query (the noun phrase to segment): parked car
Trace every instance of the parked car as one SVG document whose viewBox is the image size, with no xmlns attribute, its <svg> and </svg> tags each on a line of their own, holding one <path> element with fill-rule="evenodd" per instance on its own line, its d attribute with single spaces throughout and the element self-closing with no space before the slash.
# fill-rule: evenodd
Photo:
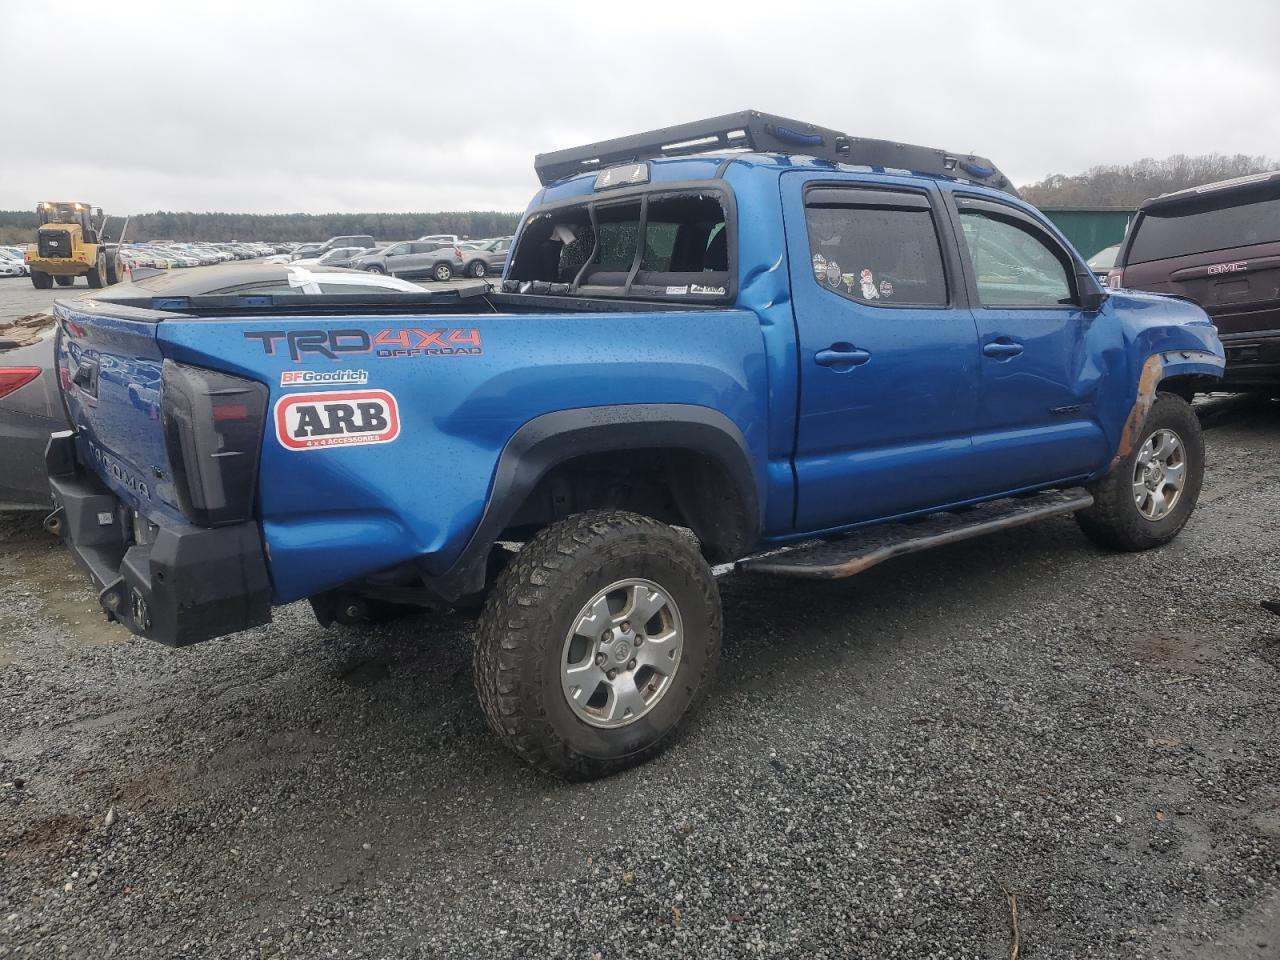
<svg viewBox="0 0 1280 960">
<path fill-rule="evenodd" d="M 428 235 L 417 238 L 417 242 L 428 243 L 434 243 L 443 246 L 456 246 L 460 244 L 460 239 L 457 235 L 449 234 L 442 234 L 438 235 Z"/>
<path fill-rule="evenodd" d="M 1121 245 L 1117 244 L 1103 248 L 1087 260 L 1087 264 L 1096 277 L 1105 281 L 1113 268 Z"/>
<path fill-rule="evenodd" d="M 52 509 L 47 476 L 43 463 L 43 452 L 51 432 L 67 429 L 68 425 L 59 393 L 53 350 L 54 318 L 48 315 L 0 326 L 0 451 L 0 510 L 39 508 Z"/>
<path fill-rule="evenodd" d="M 367 250 L 373 250 L 376 245 L 372 236 L 366 235 L 335 236 L 320 244 L 305 244 L 293 251 L 293 259 L 300 259 L 307 256 L 313 257 L 338 248 L 358 247 Z"/>
<path fill-rule="evenodd" d="M 482 278 L 489 275 L 501 275 L 505 266 L 511 245 L 512 237 L 506 237 L 485 241 L 471 249 L 462 250 L 463 265 L 461 272 L 466 276 L 474 278 Z"/>
<path fill-rule="evenodd" d="M 1199 303 L 1211 317 L 1226 348 L 1227 365 L 1223 388 L 1280 393 L 1280 170 L 1191 188 L 1145 201 L 1138 210 L 1109 281 L 1112 286 L 1177 295 Z"/>
<path fill-rule="evenodd" d="M 496 737 L 540 769 L 578 780 L 608 774 L 654 756 L 709 693 L 717 665 L 723 621 L 713 562 L 761 576 L 827 579 L 852 575 L 886 558 L 1048 517 L 1075 514 L 1085 534 L 1107 548 L 1142 551 L 1171 541 L 1191 516 L 1200 490 L 1205 453 L 1198 419 L 1178 392 L 1222 374 L 1223 349 L 1203 309 L 1178 299 L 1104 290 L 1058 229 L 1015 194 L 989 159 L 860 138 L 752 111 L 545 155 L 534 163 L 543 187 L 521 221 L 502 291 L 420 293 L 381 310 L 373 298 L 349 305 L 184 303 L 180 314 L 87 301 L 59 303 L 58 363 L 74 430 L 51 438 L 48 457 L 57 510 L 48 523 L 83 560 L 109 616 L 141 635 L 179 646 L 269 622 L 272 605 L 308 598 L 322 623 L 359 620 L 374 604 L 482 605 L 473 656 L 478 702 Z M 115 388 L 92 391 L 94 366 L 108 358 L 144 365 L 162 383 L 159 418 L 142 412 Z M 739 153 L 670 156 L 670 144 L 723 143 L 732 134 Z"/>
<path fill-rule="evenodd" d="M 409 278 L 428 278 L 443 282 L 449 280 L 463 269 L 463 258 L 461 249 L 455 246 L 440 246 L 433 242 L 402 241 L 378 250 L 368 251 L 351 262 L 352 267 L 376 273 L 382 273 Z"/>
<path fill-rule="evenodd" d="M 318 256 L 306 257 L 291 261 L 296 266 L 302 266 L 332 268 L 344 268 L 352 266 L 352 261 L 368 253 L 367 249 L 363 247 L 341 247 L 332 249 Z M 276 261 L 274 257 L 268 258 L 268 262 Z"/>
<path fill-rule="evenodd" d="M 21 277 L 27 275 L 27 268 L 24 261 L 0 257 L 0 277 Z"/>
</svg>

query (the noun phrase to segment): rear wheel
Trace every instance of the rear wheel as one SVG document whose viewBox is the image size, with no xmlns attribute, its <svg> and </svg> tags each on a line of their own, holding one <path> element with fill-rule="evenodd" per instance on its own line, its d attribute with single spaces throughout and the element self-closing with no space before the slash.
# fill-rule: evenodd
<svg viewBox="0 0 1280 960">
<path fill-rule="evenodd" d="M 1199 420 L 1186 401 L 1171 393 L 1158 393 L 1141 431 L 1141 441 L 1105 477 L 1090 487 L 1096 501 L 1093 506 L 1076 514 L 1080 527 L 1094 542 L 1106 548 L 1125 551 L 1145 550 L 1168 543 L 1179 533 L 1193 511 L 1201 489 L 1204 466 L 1203 435 Z"/>
<path fill-rule="evenodd" d="M 433 273 L 434 279 L 439 282 L 445 282 L 450 280 L 453 275 L 452 267 L 446 263 L 440 263 L 435 266 Z"/>
<path fill-rule="evenodd" d="M 119 282 L 122 272 L 121 264 L 118 256 L 110 256 L 106 262 L 106 279 L 108 285 L 113 285 Z"/>
<path fill-rule="evenodd" d="M 53 281 L 51 275 L 42 271 L 31 269 L 30 274 L 30 278 L 34 288 L 39 289 L 50 289 L 53 285 Z"/>
<path fill-rule="evenodd" d="M 719 657 L 722 627 L 721 609 L 715 578 L 693 542 L 669 526 L 626 511 L 596 511 L 571 517 L 544 528 L 516 555 L 495 582 L 478 625 L 474 657 L 475 682 L 481 707 L 493 731 L 516 753 L 541 770 L 574 780 L 595 779 L 645 761 L 673 740 L 684 720 L 699 706 L 711 686 Z"/>
<path fill-rule="evenodd" d="M 382 275 L 386 273 L 386 269 L 377 264 L 372 264 L 365 268 L 370 273 Z"/>
<path fill-rule="evenodd" d="M 94 267 L 89 270 L 86 276 L 90 287 L 97 289 L 102 288 L 105 284 L 107 272 L 106 259 L 105 254 L 100 252 Z"/>
<path fill-rule="evenodd" d="M 481 260 L 475 260 L 469 267 L 468 272 L 471 277 L 476 279 L 480 279 L 486 276 L 487 270 L 486 264 Z"/>
<path fill-rule="evenodd" d="M 74 285 L 75 276 L 61 275 L 55 275 L 53 278 L 57 285 L 65 287 Z"/>
</svg>

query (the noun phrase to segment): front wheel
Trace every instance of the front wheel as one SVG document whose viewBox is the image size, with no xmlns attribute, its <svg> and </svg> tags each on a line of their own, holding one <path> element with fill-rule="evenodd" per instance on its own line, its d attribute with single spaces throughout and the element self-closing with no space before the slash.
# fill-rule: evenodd
<svg viewBox="0 0 1280 960">
<path fill-rule="evenodd" d="M 1202 486 L 1205 457 L 1202 427 L 1187 401 L 1175 394 L 1162 392 L 1157 395 L 1139 435 L 1141 439 L 1127 455 L 1114 465 L 1110 473 L 1091 487 L 1095 500 L 1094 505 L 1076 514 L 1079 525 L 1088 537 L 1101 546 L 1120 551 L 1140 551 L 1163 545 L 1177 536 L 1193 511 Z"/>
<path fill-rule="evenodd" d="M 487 272 L 486 264 L 480 260 L 475 260 L 468 269 L 468 272 L 471 277 L 477 279 L 481 279 L 485 277 Z"/>
<path fill-rule="evenodd" d="M 368 272 L 379 275 L 383 275 L 387 272 L 381 265 L 373 264 L 365 268 Z"/>
<path fill-rule="evenodd" d="M 626 511 L 596 511 L 573 516 L 544 528 L 515 556 L 494 584 L 477 628 L 473 667 L 478 698 L 489 725 L 509 748 L 542 771 L 578 781 L 601 777 L 645 761 L 673 740 L 681 724 L 707 696 L 718 663 L 722 629 L 721 605 L 714 576 L 692 540 L 663 523 Z"/>
<path fill-rule="evenodd" d="M 53 285 L 53 279 L 51 275 L 42 271 L 32 269 L 30 272 L 30 277 L 33 287 L 37 289 L 50 289 Z"/>
<path fill-rule="evenodd" d="M 446 263 L 442 263 L 435 266 L 433 273 L 434 279 L 439 282 L 445 282 L 450 280 L 453 275 L 452 267 Z"/>
<path fill-rule="evenodd" d="M 59 286 L 65 287 L 73 285 L 75 280 L 74 276 L 66 275 L 55 275 L 53 278 L 55 283 Z"/>
<path fill-rule="evenodd" d="M 95 266 L 88 271 L 87 276 L 88 283 L 91 288 L 99 289 L 105 286 L 107 273 L 106 260 L 104 255 L 100 254 L 95 262 Z"/>
</svg>

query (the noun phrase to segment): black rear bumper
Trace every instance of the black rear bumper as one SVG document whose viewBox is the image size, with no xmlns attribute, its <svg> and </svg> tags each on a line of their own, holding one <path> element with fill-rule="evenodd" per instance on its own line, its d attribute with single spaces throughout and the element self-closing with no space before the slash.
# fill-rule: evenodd
<svg viewBox="0 0 1280 960">
<path fill-rule="evenodd" d="M 157 521 L 147 543 L 134 542 L 132 514 L 110 490 L 76 464 L 73 433 L 68 431 L 52 435 L 45 455 L 55 507 L 45 526 L 61 537 L 99 589 L 99 600 L 108 616 L 136 634 L 173 646 L 187 645 L 270 622 L 270 585 L 258 526 L 252 522 L 212 528 Z"/>
</svg>

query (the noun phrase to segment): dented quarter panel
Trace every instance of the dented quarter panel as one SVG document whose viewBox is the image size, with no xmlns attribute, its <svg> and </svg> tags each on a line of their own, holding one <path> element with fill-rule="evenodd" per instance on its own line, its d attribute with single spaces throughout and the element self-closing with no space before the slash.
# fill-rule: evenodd
<svg viewBox="0 0 1280 960">
<path fill-rule="evenodd" d="M 300 371 L 357 371 L 367 374 L 366 383 L 341 389 L 387 391 L 395 397 L 401 428 L 393 442 L 307 451 L 285 449 L 269 421 L 260 466 L 259 507 L 277 602 L 287 602 L 407 560 L 418 559 L 430 572 L 443 571 L 461 551 L 481 518 L 498 458 L 509 440 L 522 425 L 550 411 L 644 403 L 687 404 L 719 410 L 738 426 L 751 452 L 759 490 L 766 490 L 766 391 L 759 323 L 751 311 L 730 309 L 704 313 L 451 315 L 437 317 L 235 318 L 159 324 L 157 338 L 165 355 L 180 362 L 217 368 L 267 384 L 272 409 L 284 395 L 317 389 L 281 387 L 282 375 Z M 418 343 L 420 330 L 458 329 L 461 341 L 475 331 L 482 347 L 479 354 L 380 356 L 376 341 Z M 369 352 L 346 351 L 333 360 L 313 350 L 292 357 L 286 337 L 264 338 L 262 332 L 326 332 L 364 331 L 374 342 Z M 359 346 L 355 334 L 336 342 Z"/>
</svg>

